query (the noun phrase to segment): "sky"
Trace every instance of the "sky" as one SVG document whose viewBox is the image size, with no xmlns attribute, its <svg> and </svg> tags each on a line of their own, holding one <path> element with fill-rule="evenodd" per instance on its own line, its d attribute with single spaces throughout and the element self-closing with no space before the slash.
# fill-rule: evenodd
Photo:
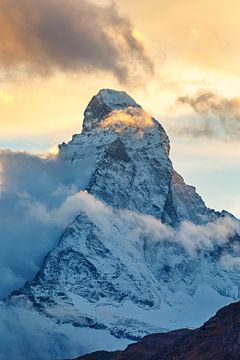
<svg viewBox="0 0 240 360">
<path fill-rule="evenodd" d="M 81 132 L 83 112 L 92 96 L 102 88 L 113 88 L 126 91 L 146 110 L 160 121 L 167 131 L 171 141 L 171 156 L 176 170 L 180 172 L 188 183 L 193 184 L 209 206 L 219 210 L 226 209 L 240 217 L 240 191 L 239 187 L 240 165 L 240 44 L 238 40 L 240 4 L 238 0 L 199 1 L 183 0 L 120 0 L 112 1 L 102 0 L 0 0 L 0 148 L 35 153 L 53 152 L 57 144 L 70 139 L 72 134 Z"/>
</svg>

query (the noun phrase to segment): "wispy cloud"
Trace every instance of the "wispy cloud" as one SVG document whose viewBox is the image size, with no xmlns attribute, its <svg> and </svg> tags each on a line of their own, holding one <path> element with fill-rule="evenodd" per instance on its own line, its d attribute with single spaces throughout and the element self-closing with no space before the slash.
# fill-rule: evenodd
<svg viewBox="0 0 240 360">
<path fill-rule="evenodd" d="M 213 92 L 204 92 L 202 91 L 193 96 L 184 96 L 178 98 L 178 104 L 190 106 L 196 115 L 197 116 L 189 116 L 182 121 L 179 121 L 175 129 L 178 133 L 190 136 L 197 137 L 203 136 L 211 138 L 217 138 L 225 141 L 236 140 L 240 140 L 240 98 L 228 98 L 222 97 Z"/>
<path fill-rule="evenodd" d="M 230 269 L 237 268 L 239 269 L 240 267 L 240 252 L 238 252 L 238 257 L 235 253 L 235 255 L 226 254 L 222 256 L 220 260 L 222 265 L 226 268 Z"/>
</svg>

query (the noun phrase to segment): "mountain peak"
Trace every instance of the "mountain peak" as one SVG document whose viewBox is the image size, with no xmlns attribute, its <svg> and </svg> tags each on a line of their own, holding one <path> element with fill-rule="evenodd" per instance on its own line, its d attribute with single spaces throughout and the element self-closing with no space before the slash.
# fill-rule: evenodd
<svg viewBox="0 0 240 360">
<path fill-rule="evenodd" d="M 140 107 L 135 101 L 135 100 L 130 97 L 125 91 L 119 91 L 111 89 L 101 89 L 96 96 L 99 99 L 106 105 L 111 108 L 127 107 L 130 106 L 136 107 Z"/>
<path fill-rule="evenodd" d="M 84 113 L 83 131 L 88 131 L 92 129 L 97 127 L 100 121 L 113 111 L 116 110 L 121 110 L 129 108 L 134 108 L 141 109 L 141 106 L 136 103 L 126 92 L 109 89 L 101 89 L 91 100 L 88 105 Z"/>
</svg>

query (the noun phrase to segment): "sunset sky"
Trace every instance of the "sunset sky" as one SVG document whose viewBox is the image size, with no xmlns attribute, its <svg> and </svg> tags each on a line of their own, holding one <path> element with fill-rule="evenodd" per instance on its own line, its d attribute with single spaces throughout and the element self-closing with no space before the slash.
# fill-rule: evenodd
<svg viewBox="0 0 240 360">
<path fill-rule="evenodd" d="M 171 141 L 171 156 L 176 170 L 180 172 L 188 183 L 193 184 L 209 206 L 219 210 L 226 209 L 240 217 L 240 67 L 240 44 L 239 40 L 240 26 L 240 2 L 236 0 L 148 0 L 112 0 L 0 0 L 0 148 L 38 153 L 53 151 L 58 143 L 69 140 L 72 134 L 81 132 L 83 112 L 92 96 L 101 88 L 113 88 L 127 91 L 142 107 L 159 120 L 167 131 Z"/>
</svg>

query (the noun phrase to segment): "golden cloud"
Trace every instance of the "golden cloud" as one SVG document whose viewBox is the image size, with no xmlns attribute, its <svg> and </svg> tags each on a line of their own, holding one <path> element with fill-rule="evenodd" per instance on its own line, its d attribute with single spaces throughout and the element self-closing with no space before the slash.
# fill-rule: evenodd
<svg viewBox="0 0 240 360">
<path fill-rule="evenodd" d="M 140 132 L 144 131 L 146 127 L 150 127 L 154 125 L 153 118 L 146 113 L 140 108 L 133 107 L 129 107 L 126 109 L 121 109 L 113 110 L 105 119 L 100 122 L 100 127 L 105 128 L 113 127 L 116 132 L 121 132 L 126 128 L 133 128 Z"/>
</svg>

